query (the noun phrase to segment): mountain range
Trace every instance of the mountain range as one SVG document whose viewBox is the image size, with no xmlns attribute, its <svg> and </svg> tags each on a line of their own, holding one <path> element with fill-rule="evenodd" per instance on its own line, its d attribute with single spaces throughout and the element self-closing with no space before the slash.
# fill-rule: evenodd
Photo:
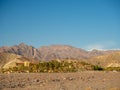
<svg viewBox="0 0 120 90">
<path fill-rule="evenodd" d="M 101 51 L 103 50 L 95 50 L 95 49 L 91 51 L 87 51 L 83 49 L 79 48 L 77 48 L 67 45 L 55 45 L 47 46 L 43 46 L 39 48 L 36 48 L 32 46 L 27 45 L 23 43 L 18 44 L 20 45 L 15 45 L 10 47 L 6 46 L 0 47 L 0 53 L 11 53 L 23 56 L 28 58 L 32 58 L 38 60 L 43 60 L 47 61 L 52 60 L 61 59 L 59 60 L 68 59 L 76 60 L 87 59 L 93 57 L 104 55 L 113 53 L 118 52 L 120 52 L 120 50 L 109 50 L 103 51 L 105 50 Z"/>
<path fill-rule="evenodd" d="M 22 44 L 12 46 L 10 47 L 6 46 L 0 47 L 0 67 L 6 68 L 10 66 L 9 65 L 15 66 L 15 63 L 20 63 L 25 61 L 36 62 L 42 61 L 59 60 L 70 60 L 81 61 L 79 60 L 95 65 L 99 65 L 103 67 L 111 66 L 116 67 L 120 67 L 120 50 L 95 50 L 95 49 L 91 51 L 87 51 L 83 49 L 79 48 L 77 48 L 67 45 L 55 45 L 47 46 L 43 46 L 39 48 L 36 48 L 32 46 L 27 45 L 23 43 L 20 43 Z"/>
</svg>

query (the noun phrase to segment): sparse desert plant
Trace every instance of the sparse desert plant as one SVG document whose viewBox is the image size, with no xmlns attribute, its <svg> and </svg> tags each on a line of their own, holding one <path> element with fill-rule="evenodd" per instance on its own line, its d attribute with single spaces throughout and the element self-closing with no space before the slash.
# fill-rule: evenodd
<svg viewBox="0 0 120 90">
<path fill-rule="evenodd" d="M 97 65 L 93 65 L 93 70 L 96 70 L 101 71 L 105 69 L 103 68 L 102 67 Z"/>
</svg>

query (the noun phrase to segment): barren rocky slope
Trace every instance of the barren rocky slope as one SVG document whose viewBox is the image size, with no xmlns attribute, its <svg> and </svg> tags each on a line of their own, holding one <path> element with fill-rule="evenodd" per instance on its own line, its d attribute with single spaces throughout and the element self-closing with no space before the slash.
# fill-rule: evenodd
<svg viewBox="0 0 120 90">
<path fill-rule="evenodd" d="M 39 50 L 31 46 L 29 46 L 23 43 L 21 43 L 21 44 L 10 47 L 1 47 L 0 50 L 1 54 L 2 52 L 9 53 L 13 53 L 19 55 L 21 55 L 25 57 L 31 58 L 40 59 L 41 57 L 41 55 L 39 51 L 37 51 Z"/>
<path fill-rule="evenodd" d="M 114 67 L 120 67 L 120 52 L 114 52 L 115 53 L 107 54 L 107 55 L 96 56 L 96 57 L 89 58 L 88 60 L 88 62 L 95 65 L 99 65 L 99 66 L 106 67 L 109 66 L 111 63 L 113 66 L 112 67 L 114 66 Z M 117 64 L 118 64 L 118 65 Z M 117 66 L 116 66 L 117 65 Z"/>
</svg>

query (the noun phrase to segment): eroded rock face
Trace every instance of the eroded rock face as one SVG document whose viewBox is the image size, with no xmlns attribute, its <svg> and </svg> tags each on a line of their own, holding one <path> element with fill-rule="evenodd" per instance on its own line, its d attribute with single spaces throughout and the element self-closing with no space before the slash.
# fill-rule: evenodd
<svg viewBox="0 0 120 90">
<path fill-rule="evenodd" d="M 31 46 L 29 46 L 23 43 L 21 43 L 21 44 L 10 47 L 7 48 L 3 47 L 0 48 L 0 52 L 13 53 L 19 55 L 21 55 L 25 57 L 31 58 L 40 59 L 41 57 L 40 56 L 40 52 L 35 48 Z"/>
</svg>

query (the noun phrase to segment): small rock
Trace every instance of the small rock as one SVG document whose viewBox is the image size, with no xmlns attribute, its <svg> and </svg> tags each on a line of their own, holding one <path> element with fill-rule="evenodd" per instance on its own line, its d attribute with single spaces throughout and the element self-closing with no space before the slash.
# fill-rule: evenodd
<svg viewBox="0 0 120 90">
<path fill-rule="evenodd" d="M 67 78 L 64 78 L 64 80 L 68 80 L 71 81 L 75 79 L 70 77 L 69 77 L 65 77 Z"/>
<path fill-rule="evenodd" d="M 60 82 L 60 79 L 54 79 L 51 81 L 56 82 Z"/>
</svg>

